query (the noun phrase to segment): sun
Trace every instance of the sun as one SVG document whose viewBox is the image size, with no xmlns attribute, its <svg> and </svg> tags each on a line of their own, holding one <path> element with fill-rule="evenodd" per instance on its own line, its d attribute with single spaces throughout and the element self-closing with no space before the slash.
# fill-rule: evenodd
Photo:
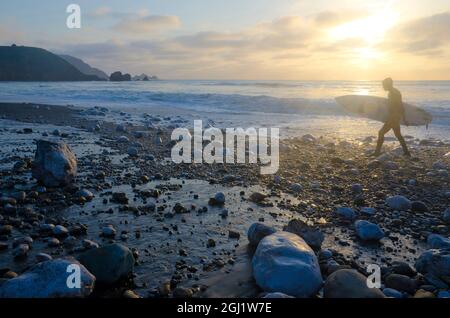
<svg viewBox="0 0 450 318">
<path fill-rule="evenodd" d="M 373 45 L 379 42 L 383 39 L 385 34 L 396 22 L 398 16 L 394 11 L 389 8 L 384 8 L 384 9 L 366 18 L 357 20 L 342 24 L 330 30 L 329 36 L 335 40 L 340 40 L 352 38 L 359 38 L 364 40 L 369 45 Z"/>
</svg>

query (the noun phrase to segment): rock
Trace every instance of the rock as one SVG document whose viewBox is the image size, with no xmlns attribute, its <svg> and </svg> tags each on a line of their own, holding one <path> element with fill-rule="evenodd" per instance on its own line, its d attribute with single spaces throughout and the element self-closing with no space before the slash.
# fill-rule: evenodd
<svg viewBox="0 0 450 318">
<path fill-rule="evenodd" d="M 14 226 L 8 225 L 4 225 L 0 227 L 0 235 L 10 235 L 12 231 L 13 227 Z"/>
<path fill-rule="evenodd" d="M 82 246 L 86 249 L 98 248 L 99 246 L 100 245 L 95 242 L 87 239 L 84 239 L 82 242 Z"/>
<path fill-rule="evenodd" d="M 355 270 L 351 269 L 340 269 L 328 276 L 323 289 L 325 298 L 384 298 L 385 296 L 378 288 L 369 288 L 367 285 L 367 278 Z"/>
<path fill-rule="evenodd" d="M 267 293 L 263 298 L 273 299 L 286 298 L 294 298 L 294 297 L 287 295 L 283 293 L 278 292 L 275 292 L 271 293 Z"/>
<path fill-rule="evenodd" d="M 429 210 L 427 205 L 421 201 L 413 201 L 411 204 L 411 210 L 414 212 L 428 212 Z"/>
<path fill-rule="evenodd" d="M 211 205 L 215 205 L 220 206 L 224 205 L 225 201 L 225 197 L 224 193 L 220 192 L 219 192 L 215 194 L 214 198 L 212 198 L 209 200 L 209 204 Z"/>
<path fill-rule="evenodd" d="M 363 189 L 362 185 L 360 184 L 353 184 L 351 187 L 351 191 L 354 193 L 362 193 Z"/>
<path fill-rule="evenodd" d="M 70 184 L 77 174 L 77 159 L 67 144 L 60 142 L 54 142 L 43 140 L 37 140 L 37 147 L 35 155 L 35 159 L 33 163 L 32 172 L 33 177 L 46 186 L 55 187 Z"/>
<path fill-rule="evenodd" d="M 56 238 L 52 238 L 48 239 L 47 243 L 49 247 L 56 247 L 60 246 L 61 242 Z"/>
<path fill-rule="evenodd" d="M 49 254 L 43 253 L 39 253 L 35 255 L 37 263 L 38 262 L 42 262 L 47 261 L 54 259 Z"/>
<path fill-rule="evenodd" d="M 301 139 L 302 141 L 308 143 L 313 143 L 317 140 L 316 139 L 313 135 L 310 134 L 306 134 L 301 137 Z"/>
<path fill-rule="evenodd" d="M 431 292 L 421 289 L 418 289 L 414 295 L 414 298 L 436 298 L 436 296 Z"/>
<path fill-rule="evenodd" d="M 207 248 L 211 248 L 216 246 L 216 243 L 214 239 L 210 238 L 209 238 L 206 245 Z"/>
<path fill-rule="evenodd" d="M 403 294 L 401 292 L 391 288 L 386 288 L 382 290 L 384 291 L 383 292 L 386 297 L 395 298 L 403 298 Z"/>
<path fill-rule="evenodd" d="M 327 249 L 324 249 L 319 252 L 319 259 L 322 260 L 328 260 L 332 258 L 333 256 L 333 252 L 331 250 Z"/>
<path fill-rule="evenodd" d="M 68 235 L 69 233 L 68 229 L 65 227 L 61 225 L 58 225 L 53 228 L 53 234 L 58 237 L 64 237 Z"/>
<path fill-rule="evenodd" d="M 362 213 L 366 215 L 374 215 L 376 213 L 376 209 L 371 207 L 363 207 L 360 209 L 361 213 Z"/>
<path fill-rule="evenodd" d="M 450 248 L 450 239 L 449 239 L 437 234 L 430 234 L 427 239 L 427 243 L 430 249 L 443 249 Z"/>
<path fill-rule="evenodd" d="M 422 274 L 437 278 L 446 281 L 450 275 L 450 250 L 444 250 L 432 249 L 426 251 L 422 253 L 415 263 L 415 267 L 418 272 Z"/>
<path fill-rule="evenodd" d="M 440 161 L 437 161 L 433 163 L 432 168 L 435 170 L 447 170 L 447 165 L 444 163 Z"/>
<path fill-rule="evenodd" d="M 30 249 L 28 244 L 19 244 L 16 249 L 13 250 L 13 256 L 16 258 L 22 258 L 26 257 Z"/>
<path fill-rule="evenodd" d="M 163 297 L 167 297 L 171 292 L 171 286 L 170 281 L 165 281 L 159 286 L 158 287 L 158 291 L 159 295 Z"/>
<path fill-rule="evenodd" d="M 178 287 L 174 289 L 173 293 L 173 297 L 176 298 L 192 298 L 193 294 L 193 293 L 192 289 L 188 288 Z"/>
<path fill-rule="evenodd" d="M 356 214 L 354 210 L 348 207 L 339 207 L 336 209 L 336 213 L 340 216 L 346 219 L 354 219 L 356 216 Z"/>
<path fill-rule="evenodd" d="M 137 157 L 139 154 L 139 150 L 135 147 L 132 146 L 128 148 L 127 152 L 130 157 Z"/>
<path fill-rule="evenodd" d="M 277 232 L 262 239 L 258 245 L 252 261 L 254 277 L 257 283 L 264 291 L 273 292 L 280 292 L 297 297 L 309 297 L 314 295 L 318 292 L 322 285 L 322 278 L 319 265 L 316 257 L 313 251 L 302 238 L 294 234 L 286 232 Z"/>
<path fill-rule="evenodd" d="M 386 277 L 385 281 L 385 285 L 390 288 L 397 289 L 395 290 L 406 292 L 412 294 L 414 293 L 417 287 L 417 284 L 415 280 L 407 276 L 398 274 L 391 274 Z"/>
<path fill-rule="evenodd" d="M 140 296 L 133 291 L 131 290 L 125 290 L 123 294 L 122 295 L 123 298 L 133 299 L 137 299 L 141 298 Z"/>
<path fill-rule="evenodd" d="M 117 142 L 122 143 L 127 143 L 129 142 L 129 138 L 125 136 L 120 136 L 117 138 Z"/>
<path fill-rule="evenodd" d="M 382 229 L 377 225 L 373 223 L 363 220 L 359 220 L 354 223 L 357 236 L 362 240 L 367 241 L 378 241 L 384 237 L 384 233 Z"/>
<path fill-rule="evenodd" d="M 277 231 L 273 228 L 268 226 L 262 223 L 253 223 L 249 228 L 247 235 L 250 245 L 257 246 L 259 243 L 263 238 L 276 232 Z"/>
<path fill-rule="evenodd" d="M 385 161 L 387 162 L 383 162 L 383 168 L 389 170 L 398 170 L 399 168 L 398 164 L 394 162 L 390 161 Z"/>
<path fill-rule="evenodd" d="M 117 243 L 106 245 L 102 247 L 89 250 L 81 254 L 78 259 L 97 279 L 98 283 L 108 284 L 112 284 L 129 275 L 133 271 L 135 260 L 133 254 L 126 246 Z"/>
<path fill-rule="evenodd" d="M 239 239 L 240 237 L 240 233 L 236 231 L 230 230 L 229 231 L 229 238 L 234 239 Z"/>
<path fill-rule="evenodd" d="M 412 277 L 416 276 L 417 273 L 414 268 L 411 267 L 408 263 L 400 261 L 395 261 L 397 262 L 394 262 L 391 268 L 394 273 L 409 276 L 407 277 Z"/>
<path fill-rule="evenodd" d="M 304 222 L 298 219 L 292 219 L 288 224 L 288 225 L 283 228 L 284 231 L 296 234 L 305 240 L 308 245 L 315 250 L 320 250 L 322 244 L 325 238 L 323 233 L 317 228 L 308 225 Z"/>
<path fill-rule="evenodd" d="M 95 281 L 95 277 L 82 265 L 73 259 L 56 259 L 38 263 L 21 275 L 15 278 L 9 279 L 0 286 L 0 298 L 40 298 L 87 297 L 93 290 Z M 69 275 L 71 275 L 75 270 L 68 271 L 70 265 L 80 270 L 80 288 L 69 288 L 67 281 L 71 282 Z"/>
<path fill-rule="evenodd" d="M 438 296 L 437 294 L 438 298 L 450 298 L 450 291 L 439 291 Z"/>
<path fill-rule="evenodd" d="M 255 192 L 251 194 L 249 198 L 250 201 L 256 203 L 260 203 L 265 200 L 266 196 L 267 197 L 266 195 L 259 192 Z"/>
<path fill-rule="evenodd" d="M 445 223 L 450 225 L 450 208 L 447 208 L 444 212 L 442 217 Z"/>
<path fill-rule="evenodd" d="M 293 192 L 297 193 L 302 191 L 302 186 L 299 184 L 297 183 L 295 183 L 290 186 L 290 187 Z"/>
<path fill-rule="evenodd" d="M 114 237 L 116 235 L 116 231 L 114 227 L 112 225 L 108 225 L 102 228 L 102 236 L 107 237 Z"/>
<path fill-rule="evenodd" d="M 77 192 L 77 196 L 80 197 L 84 198 L 88 201 L 93 199 L 94 195 L 93 193 L 86 189 L 83 189 Z"/>
<path fill-rule="evenodd" d="M 391 208 L 395 210 L 399 210 L 402 211 L 411 209 L 411 207 L 412 205 L 410 200 L 403 196 L 399 195 L 395 195 L 395 196 L 388 197 L 386 200 L 386 204 Z"/>
<path fill-rule="evenodd" d="M 126 193 L 120 192 L 115 192 L 113 193 L 112 194 L 112 201 L 116 203 L 123 204 L 128 204 L 128 200 L 129 201 L 126 195 Z"/>
<path fill-rule="evenodd" d="M 124 125 L 120 124 L 116 126 L 116 131 L 119 132 L 126 132 L 126 129 Z"/>
</svg>

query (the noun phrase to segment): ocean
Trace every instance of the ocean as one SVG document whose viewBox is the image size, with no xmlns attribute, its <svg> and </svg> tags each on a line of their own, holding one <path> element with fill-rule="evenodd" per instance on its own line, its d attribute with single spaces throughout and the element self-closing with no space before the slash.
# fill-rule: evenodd
<svg viewBox="0 0 450 318">
<path fill-rule="evenodd" d="M 0 82 L 0 102 L 20 102 L 45 103 L 54 105 L 97 106 L 108 107 L 125 111 L 129 110 L 160 113 L 183 117 L 209 120 L 220 126 L 236 127 L 263 126 L 281 127 L 282 136 L 288 136 L 309 133 L 346 138 L 375 135 L 381 124 L 370 120 L 354 117 L 344 112 L 333 99 L 337 96 L 351 94 L 386 96 L 379 81 L 242 81 L 220 80 L 161 80 L 144 82 Z M 450 81 L 396 81 L 395 86 L 402 92 L 404 101 L 421 107 L 433 114 L 433 121 L 428 130 L 424 127 L 403 127 L 404 133 L 419 138 L 437 138 L 443 140 L 450 140 Z"/>
</svg>

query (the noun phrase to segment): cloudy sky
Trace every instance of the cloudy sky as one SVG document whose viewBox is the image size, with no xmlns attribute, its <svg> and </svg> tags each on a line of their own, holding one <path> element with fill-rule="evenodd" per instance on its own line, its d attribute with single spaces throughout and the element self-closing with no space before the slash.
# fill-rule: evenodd
<svg viewBox="0 0 450 318">
<path fill-rule="evenodd" d="M 380 79 L 390 75 L 396 79 L 450 79 L 450 0 L 192 0 L 112 0 L 106 1 L 84 0 L 16 0 L 0 2 L 0 45 L 16 44 L 42 47 L 57 53 L 64 53 L 78 57 L 108 73 L 118 70 L 134 74 L 147 73 L 167 79 L 272 79 L 327 80 L 342 79 L 359 80 Z M 71 2 L 81 6 L 81 29 L 67 29 L 66 24 L 66 8 Z"/>
</svg>

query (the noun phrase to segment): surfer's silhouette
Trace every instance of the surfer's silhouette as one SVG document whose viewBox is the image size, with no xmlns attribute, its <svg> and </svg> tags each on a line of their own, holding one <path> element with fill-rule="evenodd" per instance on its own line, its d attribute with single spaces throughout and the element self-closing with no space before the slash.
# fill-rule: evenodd
<svg viewBox="0 0 450 318">
<path fill-rule="evenodd" d="M 390 78 L 385 78 L 382 83 L 384 90 L 389 92 L 388 97 L 388 104 L 389 112 L 388 117 L 383 126 L 380 130 L 378 134 L 378 139 L 376 149 L 373 155 L 378 157 L 381 153 L 381 148 L 383 144 L 384 140 L 384 135 L 392 129 L 396 137 L 399 141 L 402 147 L 405 156 L 411 156 L 404 139 L 401 133 L 400 124 L 402 118 L 404 122 L 407 126 L 408 124 L 406 121 L 404 108 L 400 91 L 393 87 L 393 80 Z"/>
</svg>

